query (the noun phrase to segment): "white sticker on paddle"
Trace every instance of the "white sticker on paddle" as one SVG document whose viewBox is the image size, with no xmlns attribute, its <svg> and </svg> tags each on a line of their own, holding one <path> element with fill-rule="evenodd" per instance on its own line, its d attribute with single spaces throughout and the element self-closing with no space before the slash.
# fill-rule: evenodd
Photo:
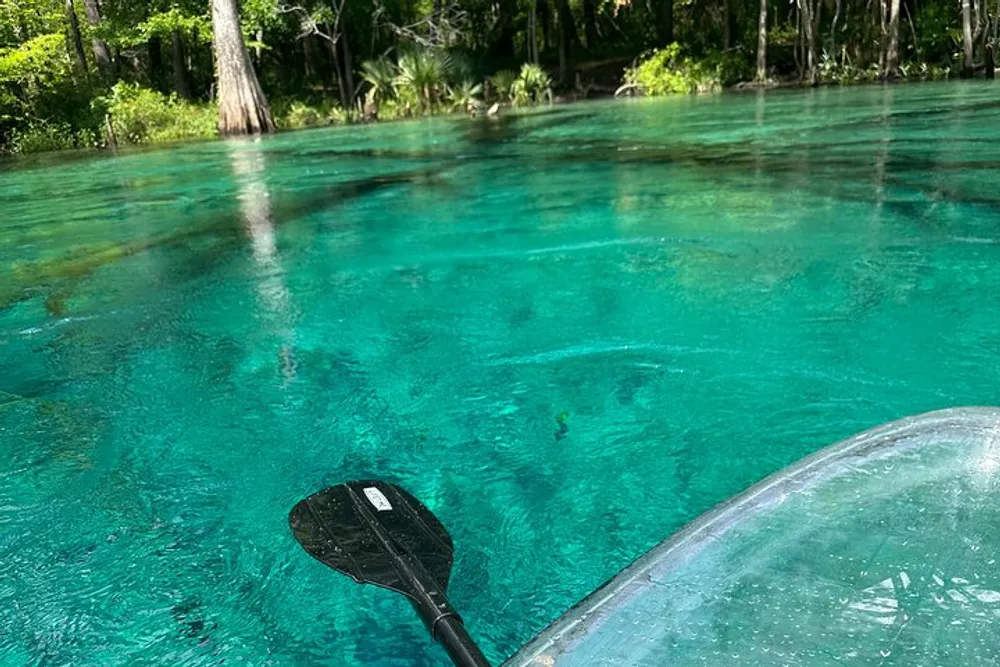
<svg viewBox="0 0 1000 667">
<path fill-rule="evenodd" d="M 392 507 L 388 500 L 381 491 L 374 487 L 366 487 L 363 491 L 366 496 L 373 506 L 379 511 L 391 511 Z"/>
</svg>

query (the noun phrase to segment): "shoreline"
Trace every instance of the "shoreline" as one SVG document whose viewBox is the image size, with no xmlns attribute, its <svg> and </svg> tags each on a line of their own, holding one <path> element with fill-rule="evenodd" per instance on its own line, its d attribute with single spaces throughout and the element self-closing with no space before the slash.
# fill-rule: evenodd
<svg viewBox="0 0 1000 667">
<path fill-rule="evenodd" d="M 962 81 L 987 83 L 989 79 L 979 77 L 968 79 L 947 76 L 942 78 L 925 77 L 921 78 L 913 77 L 886 80 L 882 79 L 847 82 L 828 80 L 812 85 L 794 78 L 770 79 L 763 84 L 755 81 L 744 81 L 719 90 L 659 96 L 648 96 L 641 94 L 616 94 L 612 87 L 601 85 L 587 86 L 584 91 L 573 91 L 554 94 L 550 105 L 539 105 L 532 107 L 513 107 L 507 104 L 501 106 L 499 116 L 528 113 L 550 106 L 562 106 L 589 102 L 612 101 L 642 98 L 655 99 L 660 98 L 705 97 L 729 94 L 740 94 L 775 91 L 807 90 L 821 88 L 851 88 L 865 86 L 893 86 L 932 83 L 952 83 Z M 58 155 L 83 157 L 90 156 L 112 156 L 121 152 L 127 154 L 151 150 L 160 150 L 202 142 L 214 142 L 227 138 L 220 135 L 212 137 L 203 137 L 146 142 L 133 144 L 127 143 L 113 147 L 109 145 L 70 148 L 24 153 L 0 153 L 0 164 L 43 159 Z M 274 135 L 283 135 L 303 131 L 371 125 L 382 125 L 423 121 L 433 119 L 464 119 L 470 122 L 489 120 L 484 112 L 472 118 L 461 112 L 428 115 L 401 117 L 371 122 L 326 123 L 294 128 L 279 128 Z"/>
</svg>

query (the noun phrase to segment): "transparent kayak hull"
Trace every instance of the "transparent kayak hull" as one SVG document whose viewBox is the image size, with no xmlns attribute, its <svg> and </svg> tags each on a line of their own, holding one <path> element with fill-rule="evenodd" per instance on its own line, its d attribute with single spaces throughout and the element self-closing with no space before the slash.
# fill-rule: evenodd
<svg viewBox="0 0 1000 667">
<path fill-rule="evenodd" d="M 505 664 L 509 666 L 774 666 L 855 665 L 1000 666 L 1000 408 L 956 408 L 889 423 L 829 447 L 768 478 L 702 516 L 652 550 L 548 627 Z"/>
</svg>

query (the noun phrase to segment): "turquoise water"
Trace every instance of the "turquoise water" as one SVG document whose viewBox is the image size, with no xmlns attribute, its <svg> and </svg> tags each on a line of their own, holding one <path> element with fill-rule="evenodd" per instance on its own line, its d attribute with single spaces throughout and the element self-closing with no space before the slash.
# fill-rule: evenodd
<svg viewBox="0 0 1000 667">
<path fill-rule="evenodd" d="M 311 559 L 292 540 L 285 518 L 293 503 L 323 486 L 358 477 L 381 477 L 402 484 L 431 507 L 451 531 L 458 551 L 451 596 L 491 659 L 501 661 L 577 600 L 697 514 L 806 453 L 879 422 L 932 408 L 1000 402 L 1000 196 L 997 192 L 1000 87 L 950 84 L 568 106 L 493 123 L 446 120 L 287 134 L 258 142 L 219 142 L 122 155 L 0 163 L 0 665 L 219 664 L 437 665 L 445 662 L 402 598 L 340 578 Z"/>
</svg>

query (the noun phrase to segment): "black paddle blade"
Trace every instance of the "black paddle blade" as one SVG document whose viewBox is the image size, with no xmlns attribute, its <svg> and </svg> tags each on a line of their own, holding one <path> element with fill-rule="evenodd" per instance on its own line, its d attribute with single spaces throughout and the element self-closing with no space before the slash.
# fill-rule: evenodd
<svg viewBox="0 0 1000 667">
<path fill-rule="evenodd" d="M 400 563 L 417 561 L 444 591 L 448 585 L 453 559 L 453 543 L 443 525 L 422 503 L 398 486 L 380 481 L 357 481 L 332 487 L 315 494 L 300 502 L 290 511 L 290 525 L 297 540 L 308 553 L 328 566 L 349 576 L 359 583 L 373 584 L 413 597 L 412 579 L 400 575 Z"/>
</svg>

